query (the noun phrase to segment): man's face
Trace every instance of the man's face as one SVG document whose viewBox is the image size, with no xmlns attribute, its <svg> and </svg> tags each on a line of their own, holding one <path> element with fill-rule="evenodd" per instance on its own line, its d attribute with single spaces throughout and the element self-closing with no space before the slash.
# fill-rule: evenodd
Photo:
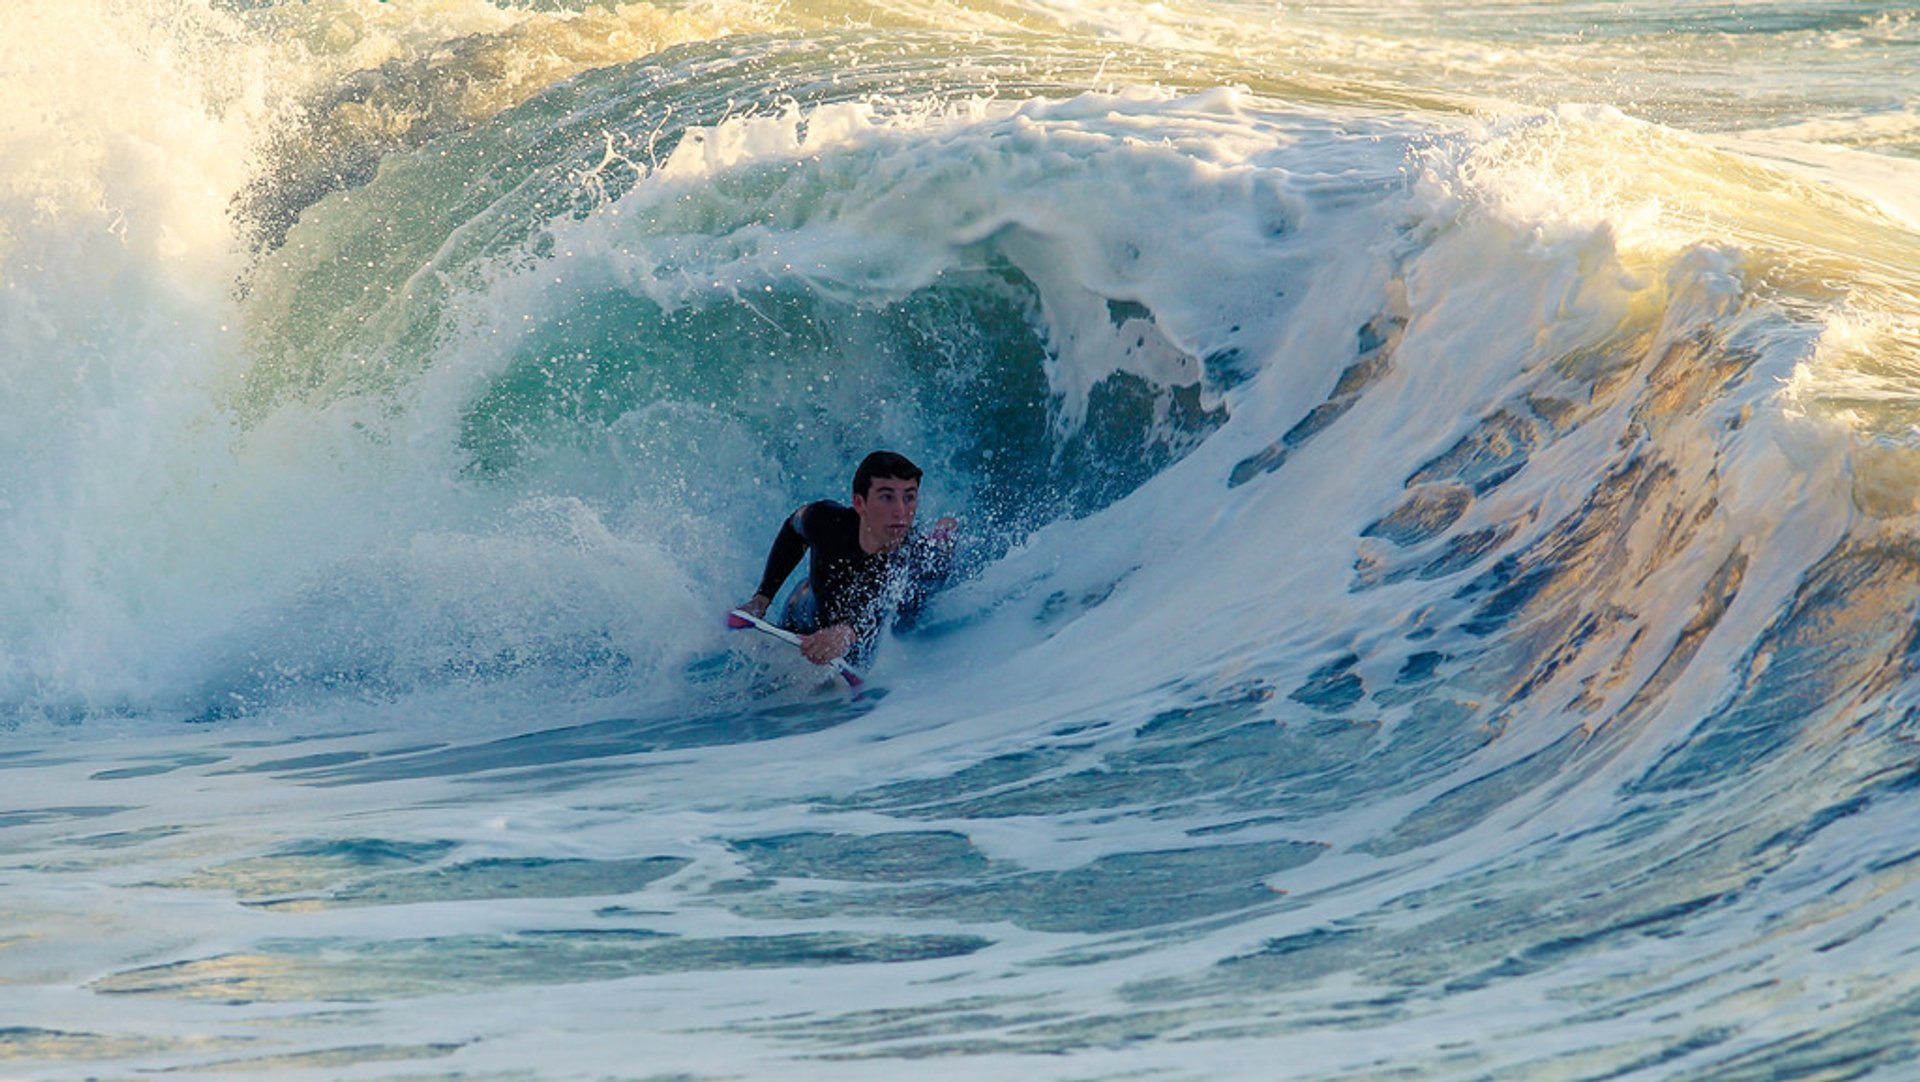
<svg viewBox="0 0 1920 1082">
<path fill-rule="evenodd" d="M 864 496 L 856 493 L 853 497 L 853 509 L 859 517 L 863 539 L 882 548 L 893 548 L 904 542 L 914 523 L 917 510 L 919 481 L 877 477 L 871 479 L 868 491 Z"/>
</svg>

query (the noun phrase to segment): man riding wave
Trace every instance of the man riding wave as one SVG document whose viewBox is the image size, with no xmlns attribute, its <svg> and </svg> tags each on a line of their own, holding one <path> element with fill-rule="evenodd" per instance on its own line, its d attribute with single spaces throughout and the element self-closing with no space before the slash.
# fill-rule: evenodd
<svg viewBox="0 0 1920 1082">
<path fill-rule="evenodd" d="M 800 649 L 807 659 L 821 665 L 843 657 L 853 664 L 865 663 L 887 623 L 908 627 L 928 598 L 952 572 L 955 520 L 944 516 L 924 535 L 914 530 L 922 470 L 904 456 L 890 451 L 875 451 L 862 459 L 853 477 L 851 507 L 826 499 L 800 507 L 785 520 L 772 545 L 757 592 L 740 609 L 762 618 L 803 555 L 809 557 L 808 577 L 794 589 L 779 624 L 801 635 Z"/>
</svg>

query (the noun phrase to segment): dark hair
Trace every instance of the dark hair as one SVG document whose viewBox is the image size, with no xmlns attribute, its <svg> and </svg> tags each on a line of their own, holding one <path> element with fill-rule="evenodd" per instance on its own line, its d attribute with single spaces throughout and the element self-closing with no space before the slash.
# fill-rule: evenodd
<svg viewBox="0 0 1920 1082">
<path fill-rule="evenodd" d="M 921 478 L 923 471 L 904 456 L 894 452 L 881 450 L 870 453 L 859 463 L 853 478 L 852 489 L 855 495 L 866 496 L 874 477 L 911 481 Z"/>
</svg>

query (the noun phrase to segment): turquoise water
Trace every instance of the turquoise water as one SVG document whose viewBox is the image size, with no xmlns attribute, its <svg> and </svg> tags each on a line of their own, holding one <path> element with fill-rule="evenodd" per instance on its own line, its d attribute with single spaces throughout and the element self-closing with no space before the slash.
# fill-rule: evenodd
<svg viewBox="0 0 1920 1082">
<path fill-rule="evenodd" d="M 1905 1079 L 1915 1054 L 1916 430 L 1920 361 L 1920 11 L 1880 4 L 696 3 L 166 3 L 27 5 L 0 30 L 0 723 L 0 1075 L 76 1079 L 166 1072 L 326 1078 Z M 775 526 L 800 501 L 836 494 L 872 446 L 897 447 L 927 467 L 926 511 L 961 519 L 963 575 L 914 632 L 884 642 L 860 700 L 774 643 L 728 637 L 719 616 L 752 589 Z"/>
</svg>

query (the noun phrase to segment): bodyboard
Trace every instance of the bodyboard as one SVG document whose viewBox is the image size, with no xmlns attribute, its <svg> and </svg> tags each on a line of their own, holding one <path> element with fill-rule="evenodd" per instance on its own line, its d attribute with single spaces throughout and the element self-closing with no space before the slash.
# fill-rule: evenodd
<svg viewBox="0 0 1920 1082">
<path fill-rule="evenodd" d="M 801 644 L 801 637 L 794 632 L 770 623 L 743 610 L 736 609 L 729 613 L 727 620 L 728 626 L 735 629 L 753 629 L 797 647 Z M 827 665 L 835 670 L 845 681 L 850 692 L 857 698 L 868 690 L 868 684 L 865 678 L 842 658 L 836 658 Z"/>
</svg>

